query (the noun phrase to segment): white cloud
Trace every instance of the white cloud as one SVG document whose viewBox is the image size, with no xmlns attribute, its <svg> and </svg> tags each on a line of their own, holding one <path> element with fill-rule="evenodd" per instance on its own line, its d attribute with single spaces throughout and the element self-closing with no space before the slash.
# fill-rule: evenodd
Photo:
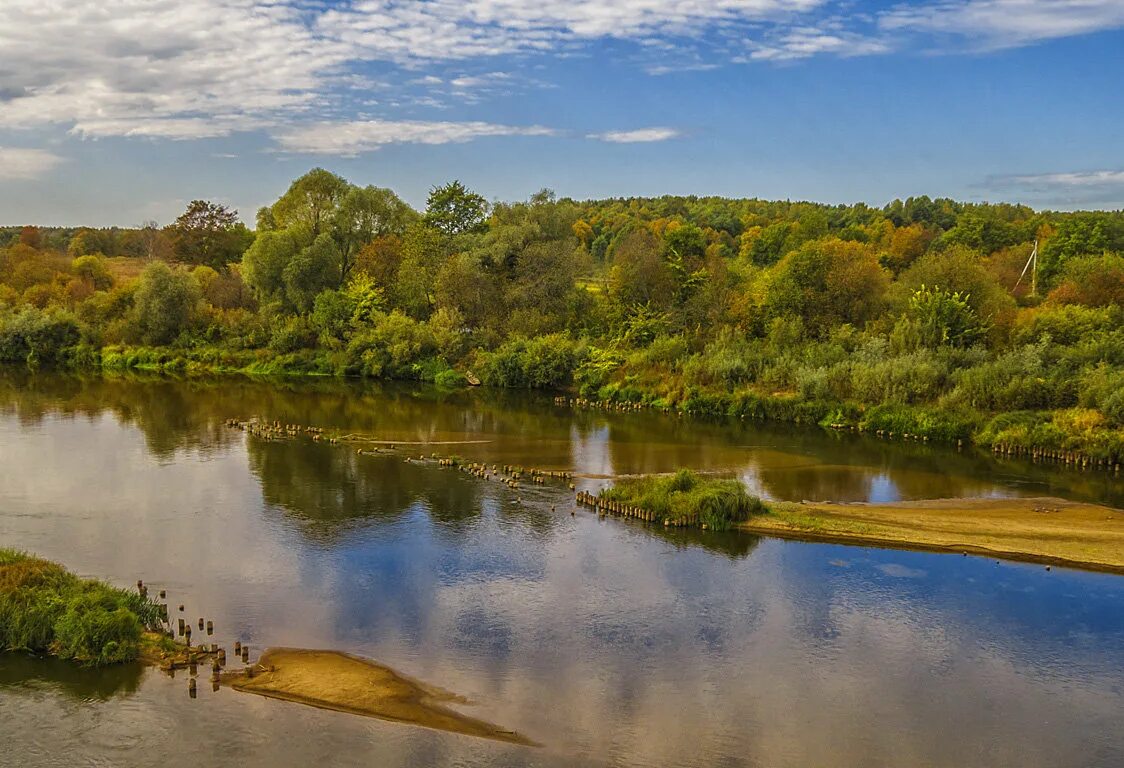
<svg viewBox="0 0 1124 768">
<path fill-rule="evenodd" d="M 755 44 L 749 58 L 753 60 L 786 61 L 801 59 L 818 55 L 831 54 L 846 57 L 881 54 L 891 50 L 888 42 L 856 33 L 833 29 L 824 29 L 804 27 L 789 30 L 762 44 Z"/>
<path fill-rule="evenodd" d="M 321 122 L 303 126 L 281 133 L 278 137 L 279 144 L 286 151 L 297 153 L 330 154 L 347 156 L 376 150 L 385 145 L 409 143 L 434 145 L 465 142 L 484 137 L 509 136 L 548 136 L 557 134 L 551 129 L 539 126 L 509 126 L 476 121 L 467 122 L 367 120 L 363 121 Z"/>
<path fill-rule="evenodd" d="M 464 89 L 485 87 L 507 82 L 511 80 L 512 76 L 508 73 L 504 72 L 490 72 L 478 75 L 461 75 L 450 80 L 449 84 L 455 88 L 460 89 Z"/>
<path fill-rule="evenodd" d="M 1104 169 L 1100 170 L 1021 174 L 993 175 L 975 186 L 982 190 L 1015 198 L 1041 206 L 1059 209 L 1087 208 L 1118 209 L 1124 206 L 1124 170 Z"/>
<path fill-rule="evenodd" d="M 257 2 L 250 0 L 12 0 L 0 2 L 0 50 L 4 51 L 0 80 L 0 128 L 15 129 L 62 123 L 83 136 L 128 135 L 193 138 L 221 135 L 261 123 L 270 116 L 304 110 L 315 102 L 328 74 L 348 59 L 347 47 L 311 32 L 300 10 L 284 2 Z"/>
<path fill-rule="evenodd" d="M 1000 47 L 1124 25 L 1124 0 L 938 0 L 923 5 L 898 5 L 876 16 L 854 10 L 845 0 L 385 0 L 344 0 L 337 6 L 311 0 L 0 0 L 0 131 L 62 125 L 80 137 L 210 138 L 248 130 L 284 131 L 281 127 L 312 118 L 354 120 L 360 107 L 378 106 L 386 125 L 396 106 L 426 104 L 407 95 L 389 93 L 377 102 L 363 96 L 370 91 L 415 86 L 447 90 L 428 96 L 441 102 L 475 102 L 510 88 L 531 87 L 521 69 L 508 76 L 487 59 L 503 54 L 567 56 L 584 51 L 592 40 L 629 41 L 636 64 L 652 74 L 711 67 L 738 60 L 781 61 L 820 55 L 849 56 L 880 54 L 914 42 L 913 37 L 955 35 L 972 39 L 977 46 Z M 374 82 L 364 69 L 371 61 L 398 65 L 397 76 Z M 455 63 L 460 72 L 427 72 L 436 63 Z"/>
<path fill-rule="evenodd" d="M 1016 175 L 994 177 L 989 181 L 994 185 L 1045 187 L 1087 187 L 1124 185 L 1124 170 L 1097 170 L 1090 171 Z"/>
<path fill-rule="evenodd" d="M 589 134 L 587 138 L 613 143 L 637 143 L 658 142 L 672 139 L 681 136 L 681 131 L 668 127 L 650 127 L 640 129 L 617 131 L 611 131 L 593 134 Z"/>
<path fill-rule="evenodd" d="M 60 157 L 43 149 L 0 147 L 0 179 L 11 180 L 27 180 L 39 178 L 50 171 L 64 160 Z"/>
<path fill-rule="evenodd" d="M 358 0 L 345 8 L 326 11 L 318 21 L 317 28 L 366 52 L 368 57 L 401 61 L 418 60 L 462 59 L 511 53 L 551 50 L 566 44 L 604 38 L 639 41 L 696 35 L 707 28 L 734 26 L 779 19 L 810 11 L 826 4 L 826 0 L 586 0 L 430 0 L 426 2 L 396 2 L 392 0 Z"/>
<path fill-rule="evenodd" d="M 944 34 L 962 37 L 985 49 L 996 49 L 1024 45 L 1044 40 L 1090 33 L 1124 26 L 1124 3 L 1119 0 L 952 0 L 922 5 L 899 5 L 880 17 L 879 26 L 886 31 L 915 31 Z"/>
</svg>

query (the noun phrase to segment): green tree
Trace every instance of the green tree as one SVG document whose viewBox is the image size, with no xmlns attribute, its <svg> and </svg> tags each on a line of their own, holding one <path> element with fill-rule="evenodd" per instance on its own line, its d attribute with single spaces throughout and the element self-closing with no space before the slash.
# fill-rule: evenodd
<svg viewBox="0 0 1124 768">
<path fill-rule="evenodd" d="M 339 285 L 344 285 L 356 262 L 356 257 L 363 247 L 377 238 L 392 235 L 401 236 L 417 217 L 416 212 L 389 189 L 368 186 L 364 188 L 352 187 L 344 196 L 330 220 L 330 231 L 338 252 Z"/>
<path fill-rule="evenodd" d="M 858 326 L 873 318 L 881 308 L 888 283 L 888 273 L 880 265 L 872 248 L 861 243 L 830 238 L 807 243 L 786 255 L 776 266 L 768 277 L 765 307 L 767 314 L 775 319 L 799 315 L 810 333 L 820 336 L 833 327 L 847 323 Z"/>
<path fill-rule="evenodd" d="M 180 269 L 174 269 L 162 262 L 154 262 L 145 268 L 140 277 L 134 297 L 133 324 L 142 342 L 153 345 L 167 344 L 175 339 L 192 322 L 200 296 L 200 288 L 192 275 Z"/>
<path fill-rule="evenodd" d="M 76 258 L 72 263 L 71 268 L 75 275 L 91 284 L 95 290 L 106 290 L 113 286 L 113 279 L 107 267 L 104 259 L 94 255 L 86 255 Z"/>
<path fill-rule="evenodd" d="M 484 231 L 489 210 L 488 202 L 482 196 L 467 189 L 460 181 L 455 180 L 445 185 L 436 187 L 429 192 L 424 221 L 447 235 Z"/>
<path fill-rule="evenodd" d="M 285 284 L 283 276 L 286 266 L 300 251 L 304 245 L 306 233 L 298 233 L 294 230 L 269 231 L 259 234 L 243 257 L 243 277 L 259 300 L 264 302 L 284 299 Z"/>
<path fill-rule="evenodd" d="M 321 168 L 315 168 L 294 181 L 287 190 L 271 207 L 268 214 L 259 211 L 258 221 L 268 225 L 273 229 L 283 229 L 298 226 L 305 228 L 311 233 L 313 239 L 327 229 L 330 221 L 337 211 L 341 202 L 351 189 L 351 185 L 344 179 Z"/>
</svg>

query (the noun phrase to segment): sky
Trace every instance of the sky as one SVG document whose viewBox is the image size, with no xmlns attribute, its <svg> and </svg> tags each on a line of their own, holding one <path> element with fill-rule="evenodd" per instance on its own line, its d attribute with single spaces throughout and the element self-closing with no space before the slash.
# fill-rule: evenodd
<svg viewBox="0 0 1124 768">
<path fill-rule="evenodd" d="M 325 167 L 357 184 L 389 187 L 420 208 L 430 188 L 456 178 L 492 200 L 520 200 L 545 187 L 572 198 L 687 194 L 881 204 L 913 195 L 1027 203 L 1037 208 L 1124 208 L 1124 0 L 330 0 L 0 0 L 0 224 L 127 226 L 171 222 L 193 198 L 234 206 L 247 221 L 311 167 Z"/>
</svg>

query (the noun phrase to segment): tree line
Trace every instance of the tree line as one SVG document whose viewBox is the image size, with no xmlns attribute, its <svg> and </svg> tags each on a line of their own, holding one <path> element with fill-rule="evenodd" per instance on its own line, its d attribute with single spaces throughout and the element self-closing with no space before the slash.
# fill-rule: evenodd
<svg viewBox="0 0 1124 768">
<path fill-rule="evenodd" d="M 209 201 L 193 201 L 174 223 L 128 229 L 0 228 L 0 361 L 108 368 L 148 367 L 178 370 L 233 370 L 419 379 L 457 387 L 470 370 L 488 385 L 572 389 L 585 398 L 715 414 L 814 422 L 949 440 L 1073 450 L 1111 462 L 1124 454 L 1124 212 L 1056 212 L 919 197 L 878 207 L 710 197 L 666 197 L 575 201 L 543 191 L 522 202 L 489 202 L 457 181 L 433 189 L 420 212 L 386 188 L 356 185 L 319 168 L 299 178 L 247 228 L 233 210 Z M 1037 245 L 1036 280 L 1024 269 Z"/>
</svg>

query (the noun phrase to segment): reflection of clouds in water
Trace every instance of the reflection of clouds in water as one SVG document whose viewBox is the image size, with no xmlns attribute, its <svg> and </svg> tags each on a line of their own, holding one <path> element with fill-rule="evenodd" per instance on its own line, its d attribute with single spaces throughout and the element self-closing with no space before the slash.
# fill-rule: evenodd
<svg viewBox="0 0 1124 768">
<path fill-rule="evenodd" d="M 755 463 L 751 463 L 740 471 L 737 478 L 746 486 L 749 493 L 766 500 L 775 500 L 770 494 L 760 475 L 760 469 Z"/>
<path fill-rule="evenodd" d="M 580 475 L 611 476 L 615 474 L 608 425 L 598 421 L 597 426 L 581 429 L 576 423 L 570 427 L 570 450 L 573 472 Z"/>
<path fill-rule="evenodd" d="M 876 566 L 878 570 L 887 575 L 896 578 L 924 578 L 927 574 L 926 570 L 919 569 L 915 569 L 896 563 L 887 563 Z"/>
<path fill-rule="evenodd" d="M 887 474 L 882 473 L 876 475 L 872 480 L 869 495 L 869 501 L 876 503 L 884 503 L 900 501 L 901 496 L 894 482 Z"/>
</svg>

